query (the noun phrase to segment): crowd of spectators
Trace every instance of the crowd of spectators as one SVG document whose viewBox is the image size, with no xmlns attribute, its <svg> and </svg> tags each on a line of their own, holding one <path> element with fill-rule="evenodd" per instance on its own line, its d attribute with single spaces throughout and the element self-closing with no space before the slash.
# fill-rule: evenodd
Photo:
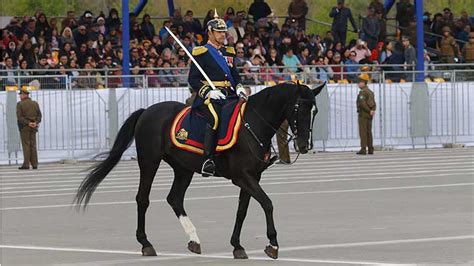
<svg viewBox="0 0 474 266">
<path fill-rule="evenodd" d="M 333 20 L 333 27 L 324 34 L 306 31 L 306 17 L 308 13 L 308 6 L 305 0 L 292 0 L 288 7 L 288 16 L 282 21 L 275 17 L 269 5 L 262 0 L 254 0 L 248 11 L 228 8 L 222 16 L 229 27 L 226 44 L 236 48 L 236 65 L 241 69 L 243 82 L 247 84 L 293 79 L 304 74 L 314 80 L 355 81 L 359 72 L 371 64 L 386 64 L 388 70 L 404 70 L 403 66 L 390 67 L 390 65 L 416 64 L 416 24 L 414 18 L 414 5 L 408 0 L 401 0 L 397 3 L 396 17 L 399 27 L 398 36 L 387 42 L 387 29 L 386 12 L 380 0 L 374 0 L 370 4 L 360 26 L 355 22 L 350 8 L 345 6 L 344 0 L 334 0 L 336 5 L 328 12 L 328 18 Z M 33 16 L 13 17 L 8 25 L 1 30 L 0 50 L 2 75 L 10 75 L 16 69 L 21 76 L 32 74 L 30 69 L 35 69 L 34 75 L 62 74 L 77 77 L 76 87 L 104 87 L 103 75 L 122 75 L 121 66 L 124 52 L 121 46 L 122 22 L 117 10 L 113 8 L 106 13 L 94 14 L 89 10 L 77 17 L 74 11 L 69 11 L 64 19 L 49 17 L 45 12 L 39 11 Z M 130 13 L 130 52 L 131 74 L 152 76 L 159 75 L 150 81 L 157 86 L 161 84 L 186 85 L 186 69 L 191 62 L 183 49 L 176 44 L 164 27 L 168 27 L 177 35 L 188 51 L 206 41 L 206 23 L 214 17 L 214 10 L 209 10 L 202 21 L 196 18 L 191 9 L 182 14 L 180 9 L 175 9 L 173 16 L 157 24 L 147 13 L 140 19 Z M 443 62 L 470 62 L 463 48 L 466 42 L 474 42 L 470 36 L 473 24 L 465 11 L 456 20 L 451 10 L 447 9 L 431 18 L 429 11 L 423 16 L 426 48 L 432 48 Z M 346 42 L 349 21 L 352 25 L 353 31 L 359 33 L 359 38 Z M 430 53 L 426 50 L 425 59 L 428 66 L 432 63 Z M 107 87 L 120 86 L 120 79 L 115 82 L 108 82 Z M 444 54 L 448 48 L 454 49 L 448 58 Z M 457 39 L 445 39 L 451 36 Z"/>
</svg>

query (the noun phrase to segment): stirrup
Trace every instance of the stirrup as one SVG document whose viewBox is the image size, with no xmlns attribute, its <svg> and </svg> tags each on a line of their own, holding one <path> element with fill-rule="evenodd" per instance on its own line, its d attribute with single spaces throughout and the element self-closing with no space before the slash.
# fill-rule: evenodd
<svg viewBox="0 0 474 266">
<path fill-rule="evenodd" d="M 212 176 L 215 174 L 215 165 L 212 159 L 207 159 L 203 164 L 202 166 L 201 173 L 203 177 L 207 177 Z"/>
</svg>

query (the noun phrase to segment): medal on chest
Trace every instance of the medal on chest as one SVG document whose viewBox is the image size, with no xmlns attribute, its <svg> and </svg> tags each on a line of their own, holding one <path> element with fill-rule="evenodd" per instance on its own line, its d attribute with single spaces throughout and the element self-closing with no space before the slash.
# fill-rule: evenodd
<svg viewBox="0 0 474 266">
<path fill-rule="evenodd" d="M 231 69 L 233 66 L 233 57 L 226 56 L 225 58 L 227 63 Z"/>
</svg>

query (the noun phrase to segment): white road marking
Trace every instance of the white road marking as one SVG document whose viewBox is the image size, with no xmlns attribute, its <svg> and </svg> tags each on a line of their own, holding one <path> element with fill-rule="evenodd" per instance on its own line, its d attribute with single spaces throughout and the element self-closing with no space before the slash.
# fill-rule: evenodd
<svg viewBox="0 0 474 266">
<path fill-rule="evenodd" d="M 273 185 L 272 180 L 291 180 L 290 183 L 294 183 L 298 180 L 303 179 L 313 179 L 311 183 L 339 182 L 352 181 L 359 181 L 382 180 L 389 180 L 426 178 L 427 179 L 435 177 L 451 176 L 459 170 L 453 170 L 449 173 L 443 174 L 432 174 L 428 176 L 419 175 L 388 177 L 383 177 L 365 178 L 361 177 L 353 178 L 320 179 L 311 176 L 309 177 L 295 177 L 277 178 L 273 178 L 263 179 L 261 183 L 259 183 L 263 186 L 268 185 Z M 17 198 L 42 197 L 57 196 L 71 195 L 75 195 L 77 193 L 57 193 L 55 194 L 31 194 L 25 195 L 3 196 L 2 199 Z M 202 182 L 199 184 L 207 184 L 224 183 L 227 185 L 211 186 L 203 186 L 191 185 L 188 190 L 191 189 L 203 189 L 221 187 L 235 187 L 235 185 L 228 184 L 230 181 L 223 180 L 225 181 L 212 181 Z M 122 190 L 105 190 L 114 188 L 107 186 L 102 186 L 93 194 L 108 193 L 113 193 L 132 192 L 136 193 L 137 188 Z M 169 190 L 169 188 L 153 188 L 153 191 Z M 330 177 L 347 176 L 349 175 L 336 175 L 332 176 L 323 176 L 326 177 Z M 463 173 L 464 169 L 460 172 Z M 19 193 L 18 191 L 15 192 Z"/>
<path fill-rule="evenodd" d="M 417 170 L 415 171 L 398 171 L 396 175 L 411 174 L 423 174 L 443 172 L 447 172 L 451 173 L 456 172 L 466 172 L 471 173 L 474 169 L 474 168 L 459 168 L 454 170 L 450 166 L 446 169 Z M 34 189 L 39 187 L 28 187 L 30 188 L 29 190 L 3 191 L 0 192 L 0 195 L 24 193 L 39 192 L 66 191 L 76 191 L 78 184 L 74 185 L 67 185 L 68 188 L 40 189 Z M 375 172 L 367 173 L 365 169 L 365 171 L 361 173 L 355 173 L 352 171 L 347 174 L 340 174 L 335 176 L 344 177 L 350 177 L 359 176 L 363 175 L 366 176 L 389 175 L 394 173 L 392 172 Z M 304 181 L 276 182 L 268 182 L 266 181 L 277 180 L 276 178 L 265 179 L 265 176 L 264 176 L 261 184 L 274 185 L 293 183 L 308 183 L 317 182 L 317 180 Z M 134 182 L 129 185 L 111 185 L 101 186 L 101 188 L 130 188 L 130 185 L 138 185 Z M 223 187 L 229 186 L 233 186 L 229 180 L 224 180 L 220 179 L 215 181 L 210 181 L 217 183 L 224 183 Z M 300 173 L 297 175 L 309 175 L 310 178 L 314 179 L 314 171 L 308 171 L 310 172 Z M 166 183 L 164 184 L 154 184 L 153 187 L 164 187 L 169 188 L 171 185 L 171 183 Z M 4 190 L 22 189 L 29 188 L 27 187 L 16 187 L 12 188 L 4 188 Z M 282 173 L 277 176 L 284 176 L 283 180 L 289 179 L 287 174 Z M 209 188 L 214 187 L 220 187 L 220 185 L 215 186 L 205 186 Z M 333 175 L 325 175 L 325 177 L 336 177 Z M 50 185 L 45 187 L 51 187 Z M 198 188 L 195 185 L 194 188 Z"/>
<path fill-rule="evenodd" d="M 7 245 L 0 245 L 0 248 L 7 249 L 39 250 L 46 251 L 78 252 L 91 253 L 116 254 L 133 255 L 142 255 L 138 252 L 117 250 L 105 250 L 97 249 L 75 248 L 50 247 L 34 246 Z M 336 260 L 306 259 L 304 258 L 291 258 L 279 257 L 278 261 L 294 262 L 315 263 L 340 264 L 361 265 L 380 265 L 389 266 L 394 264 L 382 262 L 362 261 Z M 165 253 L 157 252 L 157 256 L 170 256 L 174 259 L 191 258 L 201 258 L 224 259 L 233 259 L 233 257 L 228 255 L 199 255 L 183 253 Z M 172 258 L 141 258 L 134 260 L 128 260 L 128 262 L 152 261 L 169 260 Z M 267 257 L 249 257 L 249 260 L 266 261 L 274 261 Z M 414 265 L 412 264 L 396 264 L 397 265 Z M 120 259 L 119 261 L 115 261 L 115 263 L 120 263 Z M 91 261 L 90 264 L 94 264 L 94 261 Z M 260 252 L 264 252 L 261 249 Z"/>
<path fill-rule="evenodd" d="M 453 184 L 432 185 L 416 186 L 386 187 L 362 189 L 337 190 L 319 191 L 297 192 L 284 192 L 266 193 L 270 196 L 291 195 L 323 194 L 342 193 L 365 192 L 385 191 L 396 190 L 410 190 L 415 189 L 438 188 L 456 187 L 465 186 L 473 186 L 474 183 L 455 183 Z M 43 205 L 31 206 L 11 207 L 1 208 L 0 211 L 20 210 L 31 209 L 61 208 L 65 207 L 74 208 L 74 206 L 70 204 L 59 204 L 57 205 Z M 194 197 L 186 198 L 185 201 L 202 200 L 219 199 L 223 199 L 238 198 L 238 195 L 226 195 L 222 196 L 200 197 Z M 136 204 L 136 201 L 116 201 L 114 202 L 109 202 L 91 203 L 87 206 L 104 206 L 108 205 L 131 204 Z M 157 200 L 150 200 L 150 202 L 165 202 L 167 199 L 159 199 Z"/>
<path fill-rule="evenodd" d="M 405 244 L 415 243 L 434 242 L 446 241 L 465 240 L 474 240 L 474 235 L 462 235 L 460 236 L 437 237 L 429 238 L 403 239 L 392 240 L 374 241 L 361 242 L 347 243 L 327 244 L 311 245 L 304 246 L 284 247 L 280 247 L 280 252 L 289 251 L 298 251 L 307 250 L 322 249 L 337 248 L 358 247 L 371 246 L 382 245 Z M 261 250 L 253 250 L 249 251 L 245 251 L 249 254 L 253 254 L 261 252 Z"/>
<path fill-rule="evenodd" d="M 315 170 L 322 172 L 339 171 L 348 169 L 351 173 L 359 171 L 366 171 L 373 166 L 377 166 L 377 164 L 364 164 L 362 168 L 359 162 L 358 164 L 350 164 L 338 165 L 337 169 L 324 167 L 321 168 L 317 167 L 301 169 L 280 169 L 275 172 L 269 171 L 265 172 L 264 176 L 273 176 L 276 174 L 281 174 L 286 173 L 291 174 L 297 172 L 301 172 L 305 171 L 312 172 Z M 25 185 L 55 184 L 72 183 L 76 184 L 83 180 L 85 176 L 78 177 L 67 177 L 67 180 L 45 179 L 41 179 L 36 178 L 30 179 L 21 179 L 21 183 L 16 180 L 12 182 L 2 182 L 5 189 L 9 186 L 20 185 L 24 188 Z M 453 160 L 449 162 L 444 162 L 441 164 L 438 162 L 432 162 L 424 164 L 416 163 L 404 163 L 403 170 L 412 170 L 421 169 L 424 167 L 429 167 L 430 169 L 438 167 L 441 168 L 451 168 L 457 165 L 470 165 L 464 160 Z M 124 178 L 113 178 L 124 175 L 108 175 L 106 179 L 102 182 L 107 183 L 136 182 L 137 184 L 139 180 L 138 171 L 137 176 Z M 174 178 L 168 178 L 164 179 L 158 174 L 154 183 L 165 182 L 172 182 Z M 399 169 L 401 164 L 397 163 L 392 165 L 383 165 L 383 169 Z M 33 186 L 40 189 L 42 186 Z M 67 176 L 68 172 L 63 174 Z M 54 185 L 58 187 L 62 185 Z M 50 186 L 43 186 L 46 187 L 52 187 Z"/>
<path fill-rule="evenodd" d="M 352 162 L 357 163 L 365 162 L 364 164 L 368 163 L 393 162 L 405 162 L 407 163 L 416 161 L 423 162 L 431 162 L 437 160 L 444 162 L 454 159 L 473 159 L 474 154 L 460 155 L 454 155 L 450 154 L 448 158 L 446 155 L 421 157 L 386 157 L 381 158 L 374 156 L 358 157 L 354 157 L 354 160 L 345 160 L 344 164 Z M 28 177 L 45 175 L 46 174 L 51 177 L 58 176 L 64 176 L 63 172 L 68 168 L 52 169 L 47 171 L 44 169 L 40 171 L 29 171 L 27 172 L 18 170 L 1 172 L 2 174 L 2 179 L 12 178 L 14 179 L 20 176 L 24 176 Z M 340 165 L 343 158 L 337 157 L 334 158 L 317 156 L 309 156 L 304 159 L 299 159 L 295 166 L 302 166 L 309 165 L 313 166 L 324 165 Z M 118 173 L 129 174 L 139 170 L 138 169 L 136 162 L 132 162 L 134 168 L 130 170 L 130 166 L 121 168 L 119 167 L 113 170 L 111 174 Z M 76 167 L 82 167 L 82 165 L 78 165 L 72 168 L 74 174 L 85 174 L 84 170 L 87 170 L 87 166 L 81 170 Z M 172 168 L 160 166 L 159 171 L 163 172 L 166 171 L 172 176 Z M 50 173 L 52 172 L 60 172 L 58 173 Z M 5 175 L 7 174 L 14 174 L 12 175 Z M 269 169 L 273 171 L 275 169 Z"/>
</svg>

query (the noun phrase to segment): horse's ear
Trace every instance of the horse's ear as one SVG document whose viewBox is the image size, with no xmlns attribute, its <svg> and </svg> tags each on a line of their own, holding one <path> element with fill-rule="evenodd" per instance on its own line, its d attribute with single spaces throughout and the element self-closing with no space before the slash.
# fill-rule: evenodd
<svg viewBox="0 0 474 266">
<path fill-rule="evenodd" d="M 301 85 L 299 80 L 296 81 L 297 89 L 297 94 L 300 95 L 301 95 L 303 89 Z"/>
<path fill-rule="evenodd" d="M 320 85 L 313 89 L 312 90 L 313 93 L 315 97 L 320 93 L 326 84 L 326 82 L 324 82 L 324 83 Z"/>
</svg>

